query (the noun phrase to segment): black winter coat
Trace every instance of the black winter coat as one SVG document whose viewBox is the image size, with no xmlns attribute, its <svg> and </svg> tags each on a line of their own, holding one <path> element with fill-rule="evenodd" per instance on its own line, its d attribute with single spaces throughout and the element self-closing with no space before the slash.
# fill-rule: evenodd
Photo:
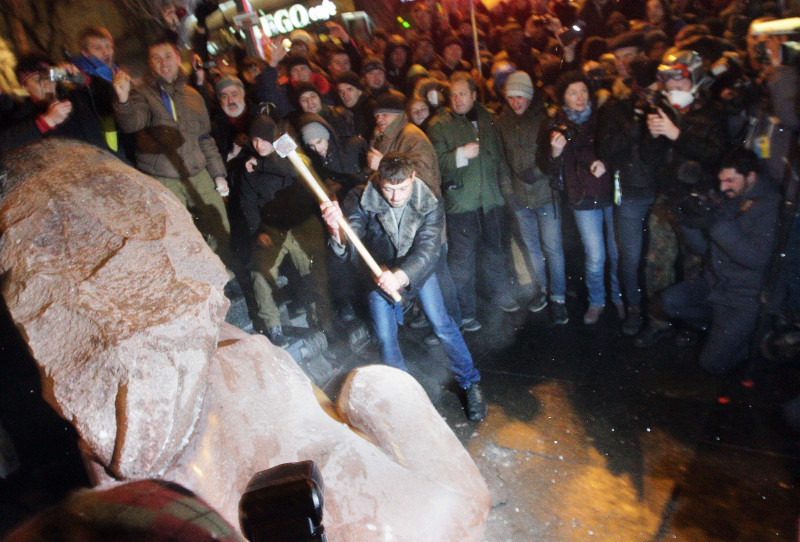
<svg viewBox="0 0 800 542">
<path fill-rule="evenodd" d="M 68 93 L 66 97 L 73 105 L 73 109 L 68 118 L 53 129 L 43 133 L 36 125 L 36 119 L 48 110 L 45 104 L 36 104 L 29 97 L 19 103 L 15 103 L 13 109 L 9 112 L 3 123 L 6 127 L 0 131 L 0 153 L 46 137 L 62 137 L 79 140 L 107 150 L 108 148 L 98 118 L 94 112 L 87 89 L 76 89 Z"/>
<path fill-rule="evenodd" d="M 697 189 L 701 191 L 707 191 L 715 186 L 719 163 L 727 147 L 727 134 L 726 119 L 719 105 L 711 101 L 698 98 L 686 112 L 679 115 L 664 101 L 658 105 L 664 112 L 672 117 L 680 131 L 679 137 L 673 142 L 664 136 L 658 136 L 642 157 L 656 174 L 657 192 L 674 197 L 681 197 L 687 193 L 687 188 L 678 183 L 678 173 L 682 164 L 688 161 L 693 160 L 701 165 L 703 176 Z"/>
<path fill-rule="evenodd" d="M 712 288 L 711 302 L 734 307 L 740 306 L 751 307 L 758 302 L 757 298 L 762 288 L 774 249 L 778 219 L 780 195 L 765 179 L 759 179 L 750 191 L 739 198 L 723 199 L 715 222 L 707 232 L 682 226 L 685 241 L 693 252 L 706 256 L 707 265 L 705 275 Z"/>
<path fill-rule="evenodd" d="M 596 136 L 597 152 L 599 157 L 607 166 L 612 174 L 618 170 L 622 195 L 622 199 L 642 199 L 654 197 L 656 180 L 652 160 L 645 160 L 642 156 L 651 157 L 655 154 L 652 148 L 654 141 L 647 128 L 646 117 L 647 110 L 639 103 L 636 94 L 623 99 L 613 98 L 601 107 L 598 113 L 598 120 Z"/>
<path fill-rule="evenodd" d="M 325 119 L 316 114 L 306 113 L 299 118 L 298 131 L 311 122 L 317 122 L 325 126 L 331 135 L 326 156 L 322 157 L 312 149 L 308 149 L 307 152 L 318 175 L 321 180 L 329 179 L 334 182 L 340 184 L 342 188 L 336 195 L 340 200 L 344 198 L 349 190 L 366 182 L 368 175 L 364 168 L 366 153 L 368 149 L 368 144 L 362 137 L 358 135 L 343 139 L 337 136 L 335 132 Z"/>
</svg>

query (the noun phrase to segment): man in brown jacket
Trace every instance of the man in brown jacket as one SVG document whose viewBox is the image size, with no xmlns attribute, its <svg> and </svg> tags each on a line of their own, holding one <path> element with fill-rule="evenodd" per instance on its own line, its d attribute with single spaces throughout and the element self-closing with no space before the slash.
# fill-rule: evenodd
<svg viewBox="0 0 800 542">
<path fill-rule="evenodd" d="M 371 142 L 371 148 L 367 155 L 368 167 L 373 171 L 377 171 L 381 158 L 388 153 L 401 153 L 406 155 L 413 163 L 417 178 L 421 179 L 431 190 L 437 198 L 441 200 L 441 179 L 436 152 L 426 134 L 414 124 L 409 122 L 404 107 L 405 98 L 401 93 L 392 90 L 381 95 L 376 101 L 376 106 L 374 111 L 376 127 Z"/>
<path fill-rule="evenodd" d="M 150 71 L 143 84 L 132 89 L 130 77 L 120 69 L 115 73 L 113 84 L 117 99 L 113 105 L 117 125 L 126 133 L 136 132 L 136 158 L 137 168 L 157 179 L 175 194 L 191 212 L 199 229 L 211 246 L 226 262 L 229 249 L 230 227 L 222 196 L 228 196 L 225 167 L 210 132 L 210 119 L 203 100 L 199 93 L 187 85 L 187 78 L 181 69 L 179 52 L 176 44 L 166 36 L 148 46 L 148 62 Z"/>
</svg>

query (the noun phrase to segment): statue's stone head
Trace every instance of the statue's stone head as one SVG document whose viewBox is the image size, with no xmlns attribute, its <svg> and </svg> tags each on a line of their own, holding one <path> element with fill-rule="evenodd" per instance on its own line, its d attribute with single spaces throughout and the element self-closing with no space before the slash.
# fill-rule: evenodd
<svg viewBox="0 0 800 542">
<path fill-rule="evenodd" d="M 123 478 L 159 475 L 185 444 L 204 399 L 207 369 L 228 304 L 222 290 L 228 276 L 222 264 L 209 249 L 184 208 L 161 184 L 94 147 L 67 140 L 49 140 L 22 148 L 5 157 L 9 177 L 3 182 L 0 203 L 0 273 L 3 297 L 40 370 L 45 399 L 77 428 L 87 452 L 113 476 Z"/>
</svg>

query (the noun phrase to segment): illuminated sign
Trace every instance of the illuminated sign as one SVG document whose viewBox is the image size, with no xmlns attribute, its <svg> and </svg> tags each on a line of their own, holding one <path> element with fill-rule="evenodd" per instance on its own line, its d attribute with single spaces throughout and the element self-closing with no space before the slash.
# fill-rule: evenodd
<svg viewBox="0 0 800 542">
<path fill-rule="evenodd" d="M 261 26 L 266 36 L 271 37 L 277 34 L 286 34 L 296 29 L 305 27 L 313 22 L 324 21 L 329 19 L 336 15 L 336 5 L 330 0 L 323 0 L 321 4 L 308 8 L 301 4 L 295 4 L 288 8 L 275 11 L 274 13 L 261 17 Z"/>
</svg>

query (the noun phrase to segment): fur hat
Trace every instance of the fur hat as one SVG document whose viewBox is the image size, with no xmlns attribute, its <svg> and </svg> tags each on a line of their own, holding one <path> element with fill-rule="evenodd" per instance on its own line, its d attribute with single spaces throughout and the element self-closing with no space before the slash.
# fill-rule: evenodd
<svg viewBox="0 0 800 542">
<path fill-rule="evenodd" d="M 336 77 L 335 84 L 347 84 L 352 86 L 360 90 L 364 90 L 363 85 L 359 77 L 355 72 L 351 71 L 347 71 L 340 74 Z"/>
<path fill-rule="evenodd" d="M 399 92 L 394 90 L 390 90 L 387 92 L 382 94 L 377 98 L 374 112 L 376 115 L 381 113 L 400 114 L 404 113 L 405 96 Z"/>
<path fill-rule="evenodd" d="M 621 34 L 610 40 L 608 40 L 608 50 L 611 51 L 618 49 L 629 47 L 635 47 L 641 49 L 644 47 L 644 34 L 641 32 L 632 31 Z"/>
<path fill-rule="evenodd" d="M 288 73 L 292 68 L 298 65 L 304 65 L 311 68 L 310 60 L 305 56 L 300 54 L 289 54 L 282 61 Z"/>
</svg>

